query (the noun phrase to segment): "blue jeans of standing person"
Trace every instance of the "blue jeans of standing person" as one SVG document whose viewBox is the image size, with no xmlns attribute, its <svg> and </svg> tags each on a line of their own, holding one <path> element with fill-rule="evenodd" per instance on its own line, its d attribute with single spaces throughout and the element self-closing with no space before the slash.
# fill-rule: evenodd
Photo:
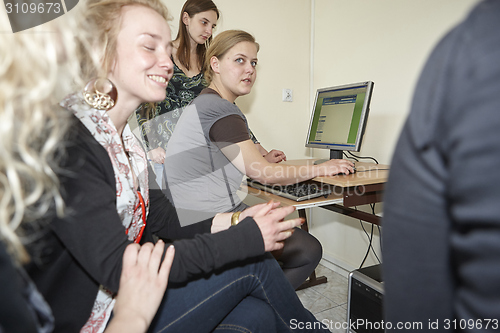
<svg viewBox="0 0 500 333">
<path fill-rule="evenodd" d="M 292 330 L 290 326 L 315 327 L 304 331 L 311 332 L 328 332 L 302 304 L 276 261 L 269 253 L 264 256 L 248 261 L 246 265 L 228 267 L 223 271 L 190 282 L 184 285 L 169 284 L 167 291 L 150 328 L 148 332 L 193 332 L 200 333 L 216 331 L 217 332 L 301 332 L 301 330 Z"/>
<path fill-rule="evenodd" d="M 163 189 L 163 183 L 164 166 L 163 164 L 155 163 L 154 162 L 152 163 L 155 174 L 155 178 L 156 182 L 160 189 Z"/>
</svg>

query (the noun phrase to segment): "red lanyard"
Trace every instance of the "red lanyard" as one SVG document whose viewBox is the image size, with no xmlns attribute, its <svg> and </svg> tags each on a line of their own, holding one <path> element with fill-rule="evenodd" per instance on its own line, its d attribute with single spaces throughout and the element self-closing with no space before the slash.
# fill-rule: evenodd
<svg viewBox="0 0 500 333">
<path fill-rule="evenodd" d="M 139 202 L 135 208 L 134 211 L 134 215 L 135 213 L 140 206 L 142 211 L 142 216 L 143 224 L 140 230 L 138 235 L 134 241 L 134 243 L 139 243 L 142 237 L 146 224 L 146 206 L 143 198 L 140 191 L 137 191 L 138 196 L 139 198 Z M 126 234 L 128 234 L 128 228 L 126 231 Z"/>
</svg>

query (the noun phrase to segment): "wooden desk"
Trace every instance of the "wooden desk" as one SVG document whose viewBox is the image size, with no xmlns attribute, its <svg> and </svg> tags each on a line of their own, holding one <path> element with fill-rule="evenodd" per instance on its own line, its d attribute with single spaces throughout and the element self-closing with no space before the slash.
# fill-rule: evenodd
<svg viewBox="0 0 500 333">
<path fill-rule="evenodd" d="M 282 206 L 288 206 L 292 205 L 296 207 L 299 215 L 306 220 L 302 227 L 305 231 L 309 231 L 305 212 L 305 208 L 319 207 L 358 219 L 378 225 L 380 225 L 380 217 L 375 215 L 360 211 L 350 208 L 355 206 L 380 202 L 382 201 L 383 197 L 384 186 L 387 180 L 389 172 L 389 166 L 377 164 L 360 162 L 355 163 L 357 171 L 355 174 L 345 175 L 341 175 L 330 177 L 318 177 L 313 180 L 332 186 L 332 192 L 327 198 L 321 197 L 309 200 L 298 202 L 254 188 L 243 185 L 242 191 L 246 191 L 251 195 L 266 201 L 272 200 L 281 202 Z M 307 281 L 297 289 L 301 289 L 328 282 L 325 276 L 317 277 L 314 271 Z M 292 165 L 300 165 L 311 164 L 317 159 L 303 159 L 283 162 L 281 163 Z"/>
</svg>

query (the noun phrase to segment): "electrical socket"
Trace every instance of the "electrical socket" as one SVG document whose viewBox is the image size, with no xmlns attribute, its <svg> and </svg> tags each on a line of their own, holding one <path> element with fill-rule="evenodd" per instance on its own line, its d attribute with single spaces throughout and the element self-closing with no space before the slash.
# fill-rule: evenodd
<svg viewBox="0 0 500 333">
<path fill-rule="evenodd" d="M 293 94 L 292 89 L 290 89 L 284 88 L 282 92 L 282 101 L 285 102 L 292 102 L 293 100 Z"/>
</svg>

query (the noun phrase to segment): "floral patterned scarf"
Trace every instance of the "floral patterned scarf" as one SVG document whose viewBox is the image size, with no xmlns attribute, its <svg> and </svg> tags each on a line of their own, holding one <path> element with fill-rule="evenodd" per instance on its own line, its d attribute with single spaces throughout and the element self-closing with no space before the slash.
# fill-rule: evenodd
<svg viewBox="0 0 500 333">
<path fill-rule="evenodd" d="M 113 167 L 116 183 L 116 204 L 117 212 L 121 219 L 124 227 L 127 232 L 129 240 L 133 241 L 139 236 L 143 221 L 143 214 L 142 209 L 136 209 L 139 205 L 139 196 L 134 186 L 133 173 L 137 177 L 140 191 L 146 207 L 146 215 L 148 214 L 149 198 L 147 159 L 142 147 L 127 124 L 120 138 L 115 126 L 106 111 L 98 110 L 91 107 L 85 102 L 81 94 L 73 94 L 61 102 L 61 106 L 73 112 L 78 119 L 83 123 L 93 136 L 103 147 L 107 151 Z M 114 304 L 114 295 L 101 285 L 90 317 L 81 331 L 86 333 L 103 332 L 110 317 Z"/>
</svg>

